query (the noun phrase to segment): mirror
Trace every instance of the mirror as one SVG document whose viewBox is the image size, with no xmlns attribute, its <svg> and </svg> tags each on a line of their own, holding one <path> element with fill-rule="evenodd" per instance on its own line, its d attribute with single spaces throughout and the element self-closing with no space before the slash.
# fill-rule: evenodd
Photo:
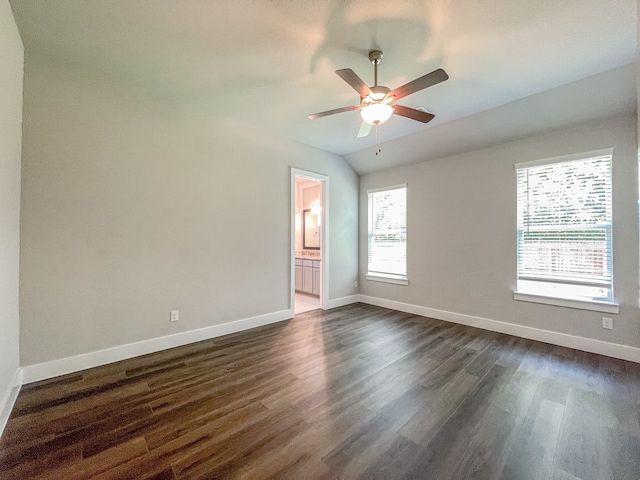
<svg viewBox="0 0 640 480">
<path fill-rule="evenodd" d="M 312 213 L 310 209 L 303 210 L 302 222 L 303 242 L 303 249 L 309 249 L 320 250 L 320 238 L 317 217 L 317 215 Z"/>
</svg>

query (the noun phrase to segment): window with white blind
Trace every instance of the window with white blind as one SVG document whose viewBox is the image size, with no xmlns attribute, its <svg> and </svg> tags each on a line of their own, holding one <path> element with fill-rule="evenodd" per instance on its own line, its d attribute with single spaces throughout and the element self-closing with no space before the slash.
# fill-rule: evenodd
<svg viewBox="0 0 640 480">
<path fill-rule="evenodd" d="M 406 213 L 407 201 L 407 186 L 407 184 L 368 191 L 368 268 L 367 279 L 403 284 L 407 284 L 406 263 L 407 217 Z"/>
<path fill-rule="evenodd" d="M 612 149 L 582 155 L 516 165 L 517 179 L 517 293 L 594 303 L 613 304 L 612 239 Z"/>
</svg>

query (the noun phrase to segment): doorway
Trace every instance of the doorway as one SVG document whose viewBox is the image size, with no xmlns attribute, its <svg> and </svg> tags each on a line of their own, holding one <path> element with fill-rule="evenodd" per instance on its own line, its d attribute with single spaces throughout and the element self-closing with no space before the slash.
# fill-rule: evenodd
<svg viewBox="0 0 640 480">
<path fill-rule="evenodd" d="M 326 309 L 328 286 L 328 260 L 329 256 L 328 245 L 328 177 L 322 174 L 291 168 L 291 278 L 290 307 L 295 315 L 322 308 Z"/>
</svg>

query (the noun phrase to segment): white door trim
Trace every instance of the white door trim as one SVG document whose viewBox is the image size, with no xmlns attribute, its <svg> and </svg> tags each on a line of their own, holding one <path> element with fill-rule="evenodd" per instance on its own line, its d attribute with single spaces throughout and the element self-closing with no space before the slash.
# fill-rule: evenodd
<svg viewBox="0 0 640 480">
<path fill-rule="evenodd" d="M 290 206 L 290 307 L 291 311 L 295 311 L 295 205 L 296 177 L 300 177 L 320 182 L 322 194 L 321 206 L 322 210 L 321 215 L 321 224 L 322 224 L 320 240 L 321 264 L 321 278 L 320 303 L 323 310 L 328 308 L 329 262 L 329 177 L 325 175 L 291 167 L 291 186 L 290 191 L 291 195 Z"/>
</svg>

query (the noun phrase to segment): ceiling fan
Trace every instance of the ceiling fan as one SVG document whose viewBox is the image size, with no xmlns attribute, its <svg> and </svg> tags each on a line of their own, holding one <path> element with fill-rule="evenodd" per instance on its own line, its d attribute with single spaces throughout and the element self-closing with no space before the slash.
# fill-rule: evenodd
<svg viewBox="0 0 640 480">
<path fill-rule="evenodd" d="M 380 50 L 374 50 L 369 52 L 369 58 L 374 66 L 374 86 L 369 88 L 352 69 L 340 69 L 335 72 L 361 96 L 360 104 L 335 109 L 308 115 L 309 120 L 349 111 L 360 110 L 363 122 L 357 136 L 363 137 L 368 135 L 372 125 L 380 125 L 389 119 L 392 114 L 398 115 L 424 123 L 431 121 L 435 116 L 425 111 L 408 107 L 402 105 L 394 104 L 395 101 L 416 92 L 442 82 L 449 78 L 447 74 L 443 69 L 439 69 L 418 78 L 402 86 L 392 90 L 385 86 L 378 86 L 378 80 L 377 69 L 383 54 Z"/>
</svg>

